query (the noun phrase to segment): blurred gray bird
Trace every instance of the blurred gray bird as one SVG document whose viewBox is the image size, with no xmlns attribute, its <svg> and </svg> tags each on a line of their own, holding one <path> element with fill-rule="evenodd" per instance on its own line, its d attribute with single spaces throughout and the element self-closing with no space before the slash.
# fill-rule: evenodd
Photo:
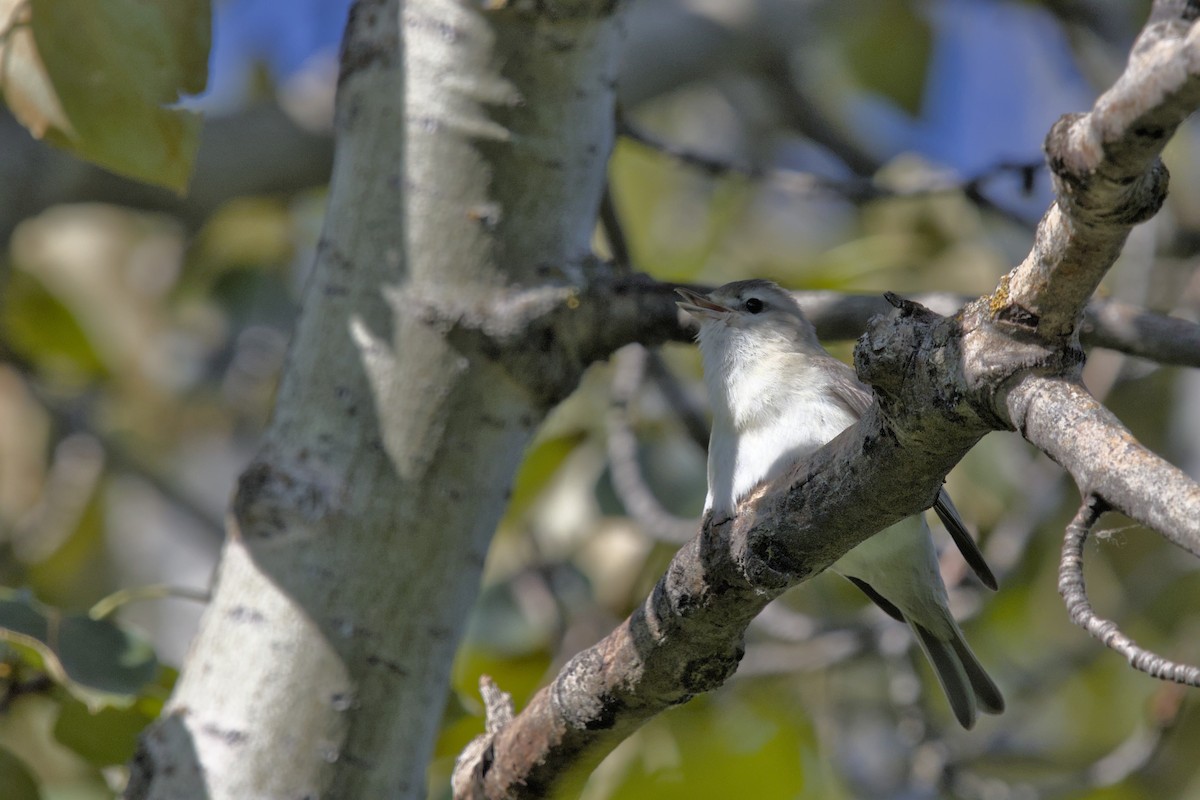
<svg viewBox="0 0 1200 800">
<path fill-rule="evenodd" d="M 871 391 L 858 381 L 852 368 L 831 356 L 818 341 L 815 330 L 791 295 L 769 280 L 747 280 L 727 284 L 706 295 L 679 287 L 677 305 L 700 323 L 698 338 L 713 418 L 708 457 L 708 493 L 705 507 L 718 520 L 734 516 L 739 501 L 763 481 L 773 478 L 835 437 L 861 417 L 872 401 Z M 995 714 L 1004 710 L 1003 696 L 967 644 L 950 611 L 929 528 L 922 513 L 906 519 L 862 542 L 831 567 L 851 581 L 890 616 L 909 624 L 929 660 L 959 723 L 966 728 L 973 727 L 978 711 Z M 995 579 L 945 491 L 940 491 L 934 508 L 965 558 L 984 584 L 995 590 Z"/>
</svg>

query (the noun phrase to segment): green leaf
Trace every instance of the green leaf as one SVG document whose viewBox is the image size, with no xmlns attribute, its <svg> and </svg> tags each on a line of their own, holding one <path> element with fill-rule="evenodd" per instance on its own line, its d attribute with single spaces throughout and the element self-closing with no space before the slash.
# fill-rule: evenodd
<svg viewBox="0 0 1200 800">
<path fill-rule="evenodd" d="M 158 669 L 157 659 L 150 644 L 131 631 L 108 620 L 97 620 L 81 614 L 64 615 L 58 610 L 35 601 L 28 593 L 0 589 L 0 639 L 9 642 L 33 666 L 45 670 L 74 696 L 94 710 L 109 705 L 130 706 L 146 684 L 153 680 Z"/>
<path fill-rule="evenodd" d="M 12 592 L 0 599 L 0 635 L 6 632 L 17 634 L 44 642 L 48 639 L 48 621 L 28 592 Z"/>
<path fill-rule="evenodd" d="M 578 432 L 567 435 L 550 438 L 535 445 L 526 455 L 515 480 L 512 493 L 505 516 L 507 520 L 517 519 L 540 494 L 569 455 L 586 438 L 586 434 Z"/>
<path fill-rule="evenodd" d="M 150 644 L 140 637 L 108 620 L 95 620 L 83 615 L 71 615 L 63 618 L 58 626 L 57 655 L 65 671 L 73 682 L 101 693 L 122 696 L 136 695 L 143 686 L 153 679 L 157 666 L 157 659 Z"/>
<path fill-rule="evenodd" d="M 10 272 L 0 304 L 0 334 L 7 338 L 13 349 L 37 364 L 59 366 L 66 364 L 88 378 L 102 376 L 106 370 L 88 338 L 69 309 L 38 280 L 23 270 L 15 269 Z"/>
<path fill-rule="evenodd" d="M 3 790 L 3 797 L 7 800 L 41 800 L 42 796 L 33 775 L 23 761 L 5 748 L 0 747 L 0 786 Z"/>
<path fill-rule="evenodd" d="M 54 728 L 55 738 L 63 745 L 70 748 L 95 766 L 102 767 L 124 764 L 132 758 L 140 734 L 156 717 L 156 709 L 159 704 L 138 702 L 126 708 L 107 707 L 92 713 L 83 702 L 68 699 L 64 702 Z"/>
<path fill-rule="evenodd" d="M 70 125 L 47 127 L 45 138 L 113 171 L 182 192 L 186 187 L 199 141 L 199 115 L 170 107 L 186 95 L 202 91 L 207 80 L 206 66 L 211 34 L 211 11 L 209 0 L 177 0 L 152 4 L 137 0 L 30 0 L 32 33 L 39 55 Z"/>
</svg>

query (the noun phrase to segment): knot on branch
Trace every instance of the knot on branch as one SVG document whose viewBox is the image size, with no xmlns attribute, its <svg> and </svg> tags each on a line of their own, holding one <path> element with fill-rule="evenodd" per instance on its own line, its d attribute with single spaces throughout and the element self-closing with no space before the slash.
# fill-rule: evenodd
<svg viewBox="0 0 1200 800">
<path fill-rule="evenodd" d="M 964 370 L 962 313 L 945 318 L 917 302 L 890 294 L 885 297 L 898 311 L 874 317 L 855 348 L 854 363 L 860 379 L 872 386 L 888 426 L 899 437 L 915 441 L 925 438 L 935 439 L 946 435 L 973 439 L 998 426 L 978 408 L 987 408 L 968 395 Z"/>
<path fill-rule="evenodd" d="M 1032 374 L 1072 378 L 1078 375 L 1086 358 L 1075 333 L 1057 337 L 1047 337 L 1038 315 L 1025 307 L 1009 294 L 1009 276 L 1005 276 L 994 293 L 967 304 L 962 313 L 963 338 L 961 352 L 965 383 L 970 397 L 977 399 L 976 408 L 983 417 L 991 420 L 997 429 L 1013 430 L 1014 426 L 1003 400 L 1008 388 L 1017 377 Z"/>
<path fill-rule="evenodd" d="M 499 366 L 541 406 L 550 408 L 574 388 L 586 363 L 578 352 L 575 316 L 583 304 L 578 287 L 562 285 L 541 285 L 530 287 L 500 287 L 467 294 L 462 287 L 450 286 L 393 288 L 385 294 L 398 318 L 413 317 L 433 329 L 469 360 L 487 362 Z"/>
<path fill-rule="evenodd" d="M 456 760 L 451 779 L 454 796 L 459 798 L 476 796 L 495 760 L 494 737 L 511 723 L 515 715 L 515 711 L 511 695 L 501 690 L 487 674 L 480 676 L 480 690 L 485 708 L 485 733 L 476 737 L 465 747 Z"/>
<path fill-rule="evenodd" d="M 1052 127 L 1045 141 L 1044 148 L 1055 186 L 1058 206 L 1072 220 L 1085 225 L 1131 227 L 1154 217 L 1164 202 L 1169 188 L 1169 172 L 1157 156 L 1145 167 L 1142 162 L 1127 163 L 1130 159 L 1116 158 L 1106 152 L 1106 144 L 1097 125 L 1103 121 L 1092 114 L 1065 114 Z M 1121 147 L 1138 152 L 1161 146 L 1172 132 L 1160 126 L 1147 124 L 1131 128 L 1121 143 Z"/>
<path fill-rule="evenodd" d="M 925 347 L 931 325 L 942 318 L 917 302 L 904 299 L 889 291 L 884 297 L 898 310 L 888 315 L 877 315 L 869 321 L 867 329 L 856 345 L 854 353 L 854 364 L 860 379 L 885 392 L 899 391 L 912 371 L 914 357 Z"/>
<path fill-rule="evenodd" d="M 263 542 L 304 530 L 314 522 L 339 510 L 343 504 L 346 488 L 331 470 L 323 468 L 321 456 L 304 448 L 283 458 L 271 458 L 264 454 L 240 474 L 231 508 L 235 524 L 230 528 L 232 534 L 250 542 Z"/>
</svg>

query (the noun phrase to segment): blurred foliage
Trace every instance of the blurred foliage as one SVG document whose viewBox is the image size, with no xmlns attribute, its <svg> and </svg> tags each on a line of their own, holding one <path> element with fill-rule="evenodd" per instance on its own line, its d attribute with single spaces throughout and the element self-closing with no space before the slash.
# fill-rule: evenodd
<svg viewBox="0 0 1200 800">
<path fill-rule="evenodd" d="M 924 82 L 933 37 L 928 21 L 913 2 L 891 2 L 879 7 L 875 13 L 864 14 L 852 4 L 834 5 L 825 8 L 832 18 L 826 21 L 845 50 L 851 74 L 863 89 L 880 94 L 914 116 L 920 111 Z"/>
<path fill-rule="evenodd" d="M 22 589 L 0 600 L 0 626 L 13 632 L 0 655 L 0 798 L 112 798 L 137 734 L 162 708 L 177 664 L 194 629 L 197 609 L 165 601 L 122 604 L 114 616 L 84 613 L 105 596 L 154 582 L 204 587 L 217 552 L 224 504 L 266 421 L 325 199 L 319 191 L 302 197 L 233 197 L 194 233 L 167 216 L 97 204 L 63 205 L 24 221 L 0 257 L 0 583 Z M 1073 485 L 1014 435 L 996 433 L 979 444 L 948 479 L 957 504 L 978 533 L 1003 586 L 994 596 L 971 582 L 953 551 L 943 559 L 953 605 L 973 646 L 1007 694 L 1009 712 L 960 732 L 904 628 L 882 617 L 845 581 L 824 575 L 788 595 L 749 631 L 743 669 L 720 691 L 659 716 L 615 750 L 582 787 L 586 799 L 651 797 L 1152 798 L 1200 796 L 1193 754 L 1200 745 L 1196 698 L 1138 673 L 1070 624 L 1056 591 L 1059 538 L 1078 498 Z M 719 74 L 627 111 L 660 138 L 763 170 L 761 177 L 703 172 L 637 143 L 619 141 L 609 170 L 614 196 L 638 267 L 662 279 L 715 284 L 750 276 L 772 277 L 790 287 L 855 292 L 987 291 L 1027 250 L 1032 229 L 952 188 L 867 201 L 793 180 L 808 169 L 841 178 L 794 130 L 766 129 Z M 456 661 L 429 781 L 431 797 L 446 798 L 453 759 L 483 727 L 478 678 L 487 673 L 522 706 L 572 654 L 603 636 L 645 598 L 675 549 L 629 515 L 614 485 L 606 447 L 611 366 L 598 364 L 575 395 L 553 413 L 528 453 L 489 556 L 483 589 Z M 1088 550 L 1088 586 L 1099 612 L 1116 620 L 1145 645 L 1185 660 L 1200 661 L 1200 571 L 1190 558 L 1118 518 Z M 923 107 L 935 31 L 922 3 L 896 3 L 874 14 L 860 2 L 827 5 L 819 26 L 823 87 L 881 97 L 911 115 Z M 1185 129 L 1168 153 L 1174 192 L 1166 211 L 1140 233 L 1101 291 L 1132 302 L 1194 315 L 1200 306 L 1195 270 L 1200 226 L 1195 132 Z M 1110 353 L 1092 353 L 1085 378 L 1137 436 L 1194 472 L 1200 468 L 1199 383 L 1189 371 L 1165 369 Z M 631 409 L 646 483 L 674 515 L 698 514 L 704 495 L 704 451 L 689 438 L 673 403 L 653 380 L 645 381 Z M 201 35 L 175 39 L 158 29 L 201 7 L 190 3 L 134 16 L 136 32 L 195 59 Z M 939 170 L 927 157 L 890 155 L 874 179 L 886 187 L 925 186 Z M 660 354 L 683 395 L 703 404 L 695 348 L 674 344 Z M 88 670 L 76 674 L 62 649 L 63 621 L 80 628 Z M 137 100 L 159 109 L 164 92 L 197 88 L 168 70 L 169 83 L 139 89 Z M 106 137 L 162 159 L 164 144 L 148 145 L 98 115 Z M 1063 29 L 1093 48 L 1077 17 L 1064 14 Z M 126 647 L 143 659 L 115 667 Z M 180 162 L 162 169 L 175 186 Z M 171 153 L 186 158 L 186 135 Z M 848 360 L 850 343 L 831 348 Z M 1041 140 L 1025 143 L 1036 160 Z"/>
</svg>

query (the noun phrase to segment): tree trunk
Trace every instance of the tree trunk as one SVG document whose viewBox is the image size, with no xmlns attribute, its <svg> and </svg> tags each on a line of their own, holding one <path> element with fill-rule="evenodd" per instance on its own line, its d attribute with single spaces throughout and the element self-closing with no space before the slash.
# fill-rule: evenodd
<svg viewBox="0 0 1200 800">
<path fill-rule="evenodd" d="M 539 329 L 540 351 L 518 336 L 517 311 L 478 316 L 507 287 L 580 282 L 612 141 L 613 89 L 618 32 L 609 2 L 540 2 L 535 12 L 442 1 L 359 0 L 352 12 L 342 53 L 334 170 L 324 230 L 269 431 L 257 457 L 240 479 L 211 604 L 163 717 L 143 738 L 126 796 L 136 798 L 425 797 L 424 775 L 445 699 L 453 654 L 476 591 L 483 560 L 525 446 L 549 407 L 576 383 L 585 359 L 562 351 L 552 327 Z M 542 310 L 572 306 L 573 293 L 547 288 Z"/>
</svg>

